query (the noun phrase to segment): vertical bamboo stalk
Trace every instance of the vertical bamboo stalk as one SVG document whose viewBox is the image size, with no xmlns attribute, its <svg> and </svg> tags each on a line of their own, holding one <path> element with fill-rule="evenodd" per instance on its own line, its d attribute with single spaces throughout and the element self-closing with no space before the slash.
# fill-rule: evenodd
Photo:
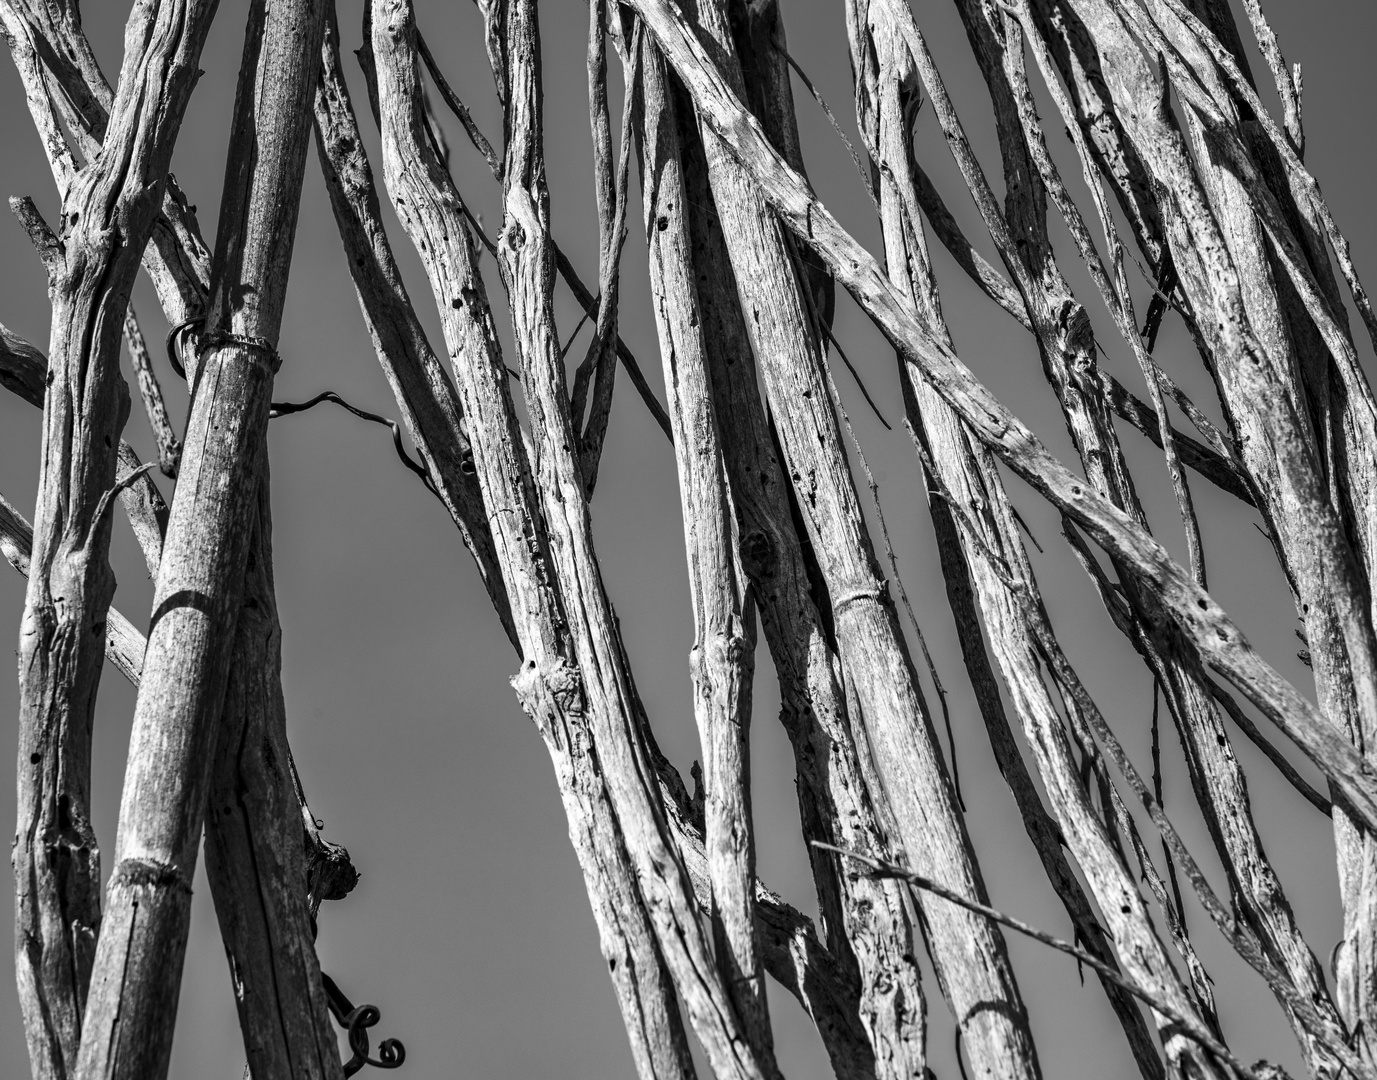
<svg viewBox="0 0 1377 1080">
<path fill-rule="evenodd" d="M 963 655 L 997 761 L 1050 881 L 1070 916 L 1085 947 L 1112 966 L 1115 959 L 1084 892 L 1063 854 L 1057 828 L 1044 807 L 1012 734 L 977 617 L 977 600 L 992 639 L 1020 633 L 1017 617 L 993 571 L 957 523 L 943 497 L 928 491 L 928 502 L 936 531 L 949 604 L 955 617 Z M 848 4 L 858 118 L 878 176 L 882 230 L 890 278 L 903 285 L 932 332 L 950 343 L 912 189 L 912 144 L 902 98 L 916 95 L 916 72 L 888 14 L 876 4 Z M 960 492 L 969 507 L 1002 506 L 1007 496 L 987 452 L 974 450 L 964 426 L 936 392 L 901 363 L 905 410 L 916 437 L 922 438 L 944 491 Z M 1145 1080 L 1161 1080 L 1164 1068 L 1138 1006 L 1123 989 L 1103 977 L 1101 981 Z M 1025 649 L 1003 648 L 1006 685 L 1027 688 L 1039 682 L 1038 670 Z M 1020 543 L 1017 534 L 998 536 L 998 513 L 982 515 L 991 532 L 984 539 L 1004 551 Z"/>
<path fill-rule="evenodd" d="M 186 939 L 190 892 L 213 757 L 215 725 L 220 717 L 264 458 L 268 409 L 303 171 L 324 14 L 322 0 L 260 0 L 251 6 L 213 270 L 205 352 L 193 377 L 194 392 L 181 470 L 155 595 L 152 631 L 135 713 L 107 917 L 97 954 L 78 1071 L 83 1080 L 162 1077 L 166 1073 Z"/>
<path fill-rule="evenodd" d="M 894 611 L 872 549 L 821 370 L 822 357 L 784 232 L 741 162 L 709 125 L 703 125 L 709 172 L 751 339 L 803 517 L 830 595 L 842 665 L 861 709 L 853 721 L 863 723 L 899 830 L 895 839 L 915 867 L 966 895 L 983 896 L 983 885 Z M 1002 937 L 988 923 L 942 900 L 923 901 L 935 963 L 964 1039 L 967 1054 L 979 1070 L 1000 1077 L 1036 1077 L 1039 1071 L 1027 1019 Z M 700 27 L 730 66 L 725 73 L 739 91 L 741 84 L 723 5 L 700 5 Z"/>
<path fill-rule="evenodd" d="M 408 0 L 380 0 L 371 7 L 370 44 L 376 55 L 385 181 L 401 222 L 420 255 L 436 301 L 473 450 L 473 463 L 483 497 L 522 655 L 520 672 L 512 679 L 519 701 L 538 727 L 549 752 L 606 959 L 639 1075 L 645 1080 L 691 1080 L 695 1073 L 674 994 L 674 982 L 642 897 L 629 851 L 610 796 L 603 757 L 592 730 L 590 705 L 574 658 L 536 495 L 483 281 L 477 270 L 460 197 L 425 139 L 419 71 L 414 46 L 414 14 Z"/>
<path fill-rule="evenodd" d="M 695 634 L 690 660 L 694 707 L 704 757 L 705 843 L 712 894 L 711 919 L 719 969 L 745 1032 L 763 1061 L 773 1059 L 773 1045 L 754 924 L 754 840 L 750 809 L 749 731 L 755 642 L 755 604 L 738 556 L 740 545 L 713 402 L 687 226 L 686 202 L 674 115 L 667 110 L 662 60 L 644 54 L 655 47 L 642 45 L 641 78 L 646 88 L 642 138 L 650 280 L 675 447 Z"/>
<path fill-rule="evenodd" d="M 534 0 L 510 0 L 505 6 L 504 62 L 508 78 L 505 98 L 504 219 L 496 256 L 510 305 L 535 453 L 536 479 L 549 535 L 551 561 L 568 620 L 572 650 L 587 695 L 592 731 L 611 795 L 662 951 L 707 1057 L 719 1076 L 751 1080 L 768 1074 L 768 1066 L 745 1040 L 697 918 L 690 882 L 668 832 L 658 791 L 647 782 L 651 773 L 646 746 L 638 728 L 632 685 L 592 543 L 591 517 L 574 449 L 578 441 L 569 412 L 563 368 L 553 318 L 554 251 L 549 231 L 549 194 L 545 176 L 540 37 Z"/>
<path fill-rule="evenodd" d="M 123 71 L 102 155 L 74 174 L 63 196 L 62 235 L 49 232 L 29 202 L 18 209 L 48 268 L 53 314 L 34 552 L 21 637 L 17 839 L 13 863 L 16 877 L 16 966 L 31 1064 L 38 1080 L 70 1076 L 76 1064 L 100 912 L 99 851 L 90 820 L 88 783 L 91 728 L 105 646 L 107 613 L 115 582 L 108 562 L 110 490 L 115 483 L 119 436 L 128 412 L 128 391 L 119 372 L 118 353 L 129 293 L 162 196 L 163 182 L 215 3 L 207 2 L 141 4 L 130 14 Z"/>
<path fill-rule="evenodd" d="M 646 69 L 647 131 L 654 100 L 655 74 L 669 89 L 664 105 L 674 113 L 699 313 L 710 366 L 717 422 L 738 518 L 742 563 L 754 589 L 768 646 L 779 677 L 783 722 L 794 751 L 803 837 L 860 851 L 882 852 L 887 844 L 878 805 L 865 783 L 831 623 L 831 610 L 779 456 L 757 383 L 757 369 L 709 181 L 708 167 L 692 104 L 656 49 Z M 855 987 L 858 1015 L 873 1053 L 873 1063 L 858 1063 L 839 1032 L 819 1027 L 840 1078 L 865 1065 L 876 1077 L 912 1077 L 925 1067 L 926 1006 L 920 972 L 914 960 L 917 936 L 901 893 L 810 845 L 813 876 L 827 942 L 847 983 Z M 674 134 L 662 123 L 657 130 L 666 141 Z"/>
<path fill-rule="evenodd" d="M 306 853 L 300 806 L 293 781 L 281 679 L 281 632 L 274 595 L 269 481 L 265 465 L 259 484 L 240 607 L 235 623 L 233 650 L 207 797 L 205 824 L 205 866 L 230 966 L 249 1074 L 255 1080 L 342 1080 L 338 1043 L 329 1018 L 314 942 L 314 921 L 309 907 Z"/>
</svg>

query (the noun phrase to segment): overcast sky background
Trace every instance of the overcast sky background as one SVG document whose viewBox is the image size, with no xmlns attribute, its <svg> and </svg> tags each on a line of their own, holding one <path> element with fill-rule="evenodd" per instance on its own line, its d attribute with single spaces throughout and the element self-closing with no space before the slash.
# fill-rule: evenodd
<svg viewBox="0 0 1377 1080">
<path fill-rule="evenodd" d="M 321 911 L 321 964 L 353 999 L 382 1008 L 375 1037 L 398 1036 L 407 1046 L 406 1080 L 488 1077 L 632 1078 L 634 1073 L 543 743 L 506 682 L 517 663 L 445 510 L 395 458 L 386 431 L 325 406 L 271 425 L 275 557 L 291 741 L 313 808 L 363 873 L 355 893 Z M 901 406 L 894 354 L 850 300 L 839 293 L 836 332 L 896 431 L 881 428 L 840 366 L 836 378 L 876 476 L 902 573 L 949 692 L 968 822 L 994 904 L 1063 936 L 1071 935 L 997 772 L 962 668 Z M 601 566 L 657 736 L 684 774 L 698 754 L 687 663 L 692 633 L 673 451 L 621 376 L 593 511 Z M 1367 277 L 1377 275 L 1377 219 L 1371 206 L 1374 17 L 1368 4 L 1272 2 L 1268 10 L 1289 62 L 1302 64 L 1308 157 Z M 398 414 L 365 334 L 313 150 L 308 161 L 275 398 L 298 401 L 330 388 L 365 410 Z M 1144 771 L 1148 766 L 1151 677 L 1110 621 L 1059 538 L 1056 514 L 1015 480 L 1009 492 L 1048 554 L 1033 556 L 1055 626 L 1084 679 Z M 596 241 L 584 60 L 587 8 L 574 0 L 540 5 L 554 234 L 587 282 L 596 282 Z M 1196 480 L 1212 590 L 1264 654 L 1309 694 L 1285 583 L 1250 511 Z M 1080 983 L 1074 962 L 1018 938 L 1010 942 L 1047 1077 L 1128 1077 L 1136 1071 L 1097 982 Z M 945 307 L 961 356 L 1068 464 L 1076 461 L 1030 337 L 976 292 L 934 242 Z M 1324 962 L 1341 932 L 1329 822 L 1298 798 L 1240 735 L 1259 825 L 1308 940 Z M 199 869 L 171 1076 L 240 1080 L 243 1059 L 228 973 L 204 876 Z M 816 910 L 796 812 L 791 754 L 779 723 L 776 679 L 762 644 L 755 687 L 754 789 L 761 878 L 803 910 Z M 212 244 L 247 3 L 222 0 L 172 165 Z M 1265 1057 L 1304 1072 L 1278 1006 L 1188 901 L 1188 924 L 1216 984 L 1223 1032 L 1243 1061 Z M 474 6 L 457 1 L 420 0 L 419 22 L 448 76 L 491 138 L 502 131 Z M 785 0 L 789 47 L 856 140 L 843 9 L 839 0 Z M 916 12 L 991 178 L 1000 183 L 988 99 L 952 3 L 915 0 Z M 877 224 L 844 148 L 798 83 L 794 85 L 810 177 L 823 199 L 870 250 L 880 252 Z M 12 65 L 0 62 L 0 195 L 30 194 L 52 222 L 59 204 Z M 95 727 L 94 817 L 109 872 L 134 690 L 107 665 Z M 43 272 L 17 223 L 0 218 L 0 321 L 46 350 L 49 320 Z M 35 498 L 40 414 L 15 396 L 0 395 L 0 492 L 31 516 Z M 622 332 L 657 392 L 663 381 L 649 303 L 638 189 L 623 264 Z M 831 1074 L 819 1041 L 796 1002 L 770 986 L 780 1065 L 790 1080 L 821 1080 Z M 1122 434 L 1156 533 L 1183 560 L 1185 544 L 1158 451 L 1128 429 Z M 1192 801 L 1178 743 L 1163 717 L 1167 807 L 1222 896 L 1225 884 Z M 930 113 L 923 110 L 919 154 L 973 241 L 995 259 Z M 115 606 L 145 628 L 153 589 L 126 523 L 118 513 L 112 558 L 120 583 Z M 458 186 L 492 232 L 499 226 L 499 190 L 453 123 L 446 125 Z M 1090 308 L 1109 368 L 1133 388 L 1141 381 L 1058 227 L 1062 266 Z M 1178 321 L 1168 318 L 1157 357 L 1209 412 L 1214 398 Z M 83 16 L 105 71 L 115 76 L 129 3 L 87 0 Z M 26 1057 L 13 979 L 0 978 L 0 1076 L 23 1076 Z M 416 307 L 436 346 L 442 343 L 426 280 L 383 195 L 387 223 Z M 952 1023 L 925 960 L 932 1068 L 954 1078 Z M 0 623 L 13 643 L 23 607 L 23 580 L 0 572 Z M 150 286 L 141 278 L 134 300 L 151 343 L 167 331 Z M 0 677 L 0 745 L 13 745 L 18 702 L 15 680 Z M 340 0 L 345 48 L 358 47 L 362 0 Z M 185 389 L 153 351 L 177 423 L 185 416 Z M 126 434 L 147 459 L 155 448 L 137 403 Z M 1046 125 L 1065 175 L 1079 177 L 1068 139 Z M 579 316 L 561 285 L 558 322 L 566 335 Z M 0 831 L 13 832 L 13 803 L 0 798 Z M 0 887 L 0 924 L 12 919 L 12 890 Z M 357 105 L 365 101 L 356 65 L 345 56 Z M 492 259 L 484 257 L 491 298 L 502 304 Z M 375 131 L 365 122 L 365 144 L 380 171 Z M 621 89 L 613 58 L 614 117 Z"/>
</svg>

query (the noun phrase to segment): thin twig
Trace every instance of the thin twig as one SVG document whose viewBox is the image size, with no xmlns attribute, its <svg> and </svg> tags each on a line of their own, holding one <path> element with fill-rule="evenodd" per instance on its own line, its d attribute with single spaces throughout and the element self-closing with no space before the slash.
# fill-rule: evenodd
<svg viewBox="0 0 1377 1080">
<path fill-rule="evenodd" d="M 145 340 L 140 328 L 132 302 L 126 312 L 124 331 L 131 362 L 135 370 L 141 398 L 159 450 L 159 467 L 167 478 L 175 479 L 182 451 L 181 443 L 171 423 Z"/>
<path fill-rule="evenodd" d="M 476 149 L 482 154 L 494 176 L 500 181 L 502 174 L 502 165 L 491 144 L 477 126 L 467 108 L 448 83 L 430 51 L 423 35 L 418 31 L 416 35 L 416 43 L 423 61 L 442 99 L 458 119 L 466 134 Z"/>
<path fill-rule="evenodd" d="M 770 45 L 778 51 L 795 73 L 820 107 L 834 130 L 844 143 L 862 181 L 862 185 L 877 214 L 881 212 L 874 190 L 874 185 L 859 154 L 841 126 L 837 118 L 821 94 L 799 64 L 779 41 L 773 38 Z"/>
<path fill-rule="evenodd" d="M 1281 751 L 1266 738 L 1234 698 L 1222 687 L 1210 679 L 1209 690 L 1234 722 L 1257 748 L 1273 763 L 1281 774 L 1303 798 L 1323 814 L 1332 817 L 1332 803 L 1303 778 Z"/>
</svg>

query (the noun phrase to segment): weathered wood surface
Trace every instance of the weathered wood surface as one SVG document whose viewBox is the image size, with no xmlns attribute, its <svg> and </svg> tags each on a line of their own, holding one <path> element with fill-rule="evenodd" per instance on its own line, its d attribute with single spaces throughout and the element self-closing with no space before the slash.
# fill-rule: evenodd
<svg viewBox="0 0 1377 1080">
<path fill-rule="evenodd" d="M 155 594 L 151 633 L 136 708 L 105 927 L 95 955 L 92 998 L 77 1071 L 84 1078 L 161 1077 L 166 1073 L 190 904 L 190 889 L 214 758 L 215 730 L 223 705 L 264 457 L 264 443 L 276 350 L 306 151 L 324 18 L 322 0 L 270 0 L 252 5 L 212 275 L 205 339 L 192 376 L 193 406 Z"/>
<path fill-rule="evenodd" d="M 20 643 L 21 694 L 16 875 L 16 952 L 21 1004 L 34 1075 L 41 1080 L 74 1074 L 98 930 L 101 924 L 98 844 L 91 828 L 88 787 L 91 723 L 105 650 L 107 613 L 115 585 L 108 561 L 110 491 L 115 485 L 119 437 L 130 404 L 117 359 L 128 296 L 163 195 L 165 175 L 215 4 L 211 1 L 137 6 L 129 18 L 124 65 L 99 154 L 78 170 L 64 168 L 60 233 L 50 232 L 30 202 L 16 207 L 47 268 L 53 313 L 33 556 Z M 9 4 L 2 10 L 7 32 L 25 34 L 17 12 Z"/>
</svg>

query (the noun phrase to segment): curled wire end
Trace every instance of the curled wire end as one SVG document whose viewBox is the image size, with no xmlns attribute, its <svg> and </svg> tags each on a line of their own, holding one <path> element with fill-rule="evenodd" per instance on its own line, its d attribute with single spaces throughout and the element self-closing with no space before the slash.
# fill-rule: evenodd
<svg viewBox="0 0 1377 1080">
<path fill-rule="evenodd" d="M 406 1054 L 404 1045 L 394 1038 L 383 1040 L 379 1045 L 376 1058 L 371 1056 L 368 1030 L 380 1021 L 380 1010 L 374 1005 L 366 1004 L 355 1007 L 328 975 L 322 973 L 322 981 L 329 1009 L 337 1022 L 345 1028 L 352 1056 L 342 1067 L 343 1075 L 350 1078 L 366 1065 L 384 1069 L 398 1068 L 405 1062 Z"/>
<path fill-rule="evenodd" d="M 348 1041 L 354 1056 L 342 1066 L 345 1077 L 354 1075 L 366 1065 L 387 1069 L 397 1068 L 404 1064 L 406 1054 L 404 1045 L 396 1038 L 386 1039 L 379 1044 L 377 1058 L 370 1056 L 370 1042 L 367 1029 L 376 1025 L 380 1019 L 380 1010 L 374 1005 L 366 1004 L 357 1007 L 346 1015 L 345 1024 L 348 1034 Z"/>
</svg>

